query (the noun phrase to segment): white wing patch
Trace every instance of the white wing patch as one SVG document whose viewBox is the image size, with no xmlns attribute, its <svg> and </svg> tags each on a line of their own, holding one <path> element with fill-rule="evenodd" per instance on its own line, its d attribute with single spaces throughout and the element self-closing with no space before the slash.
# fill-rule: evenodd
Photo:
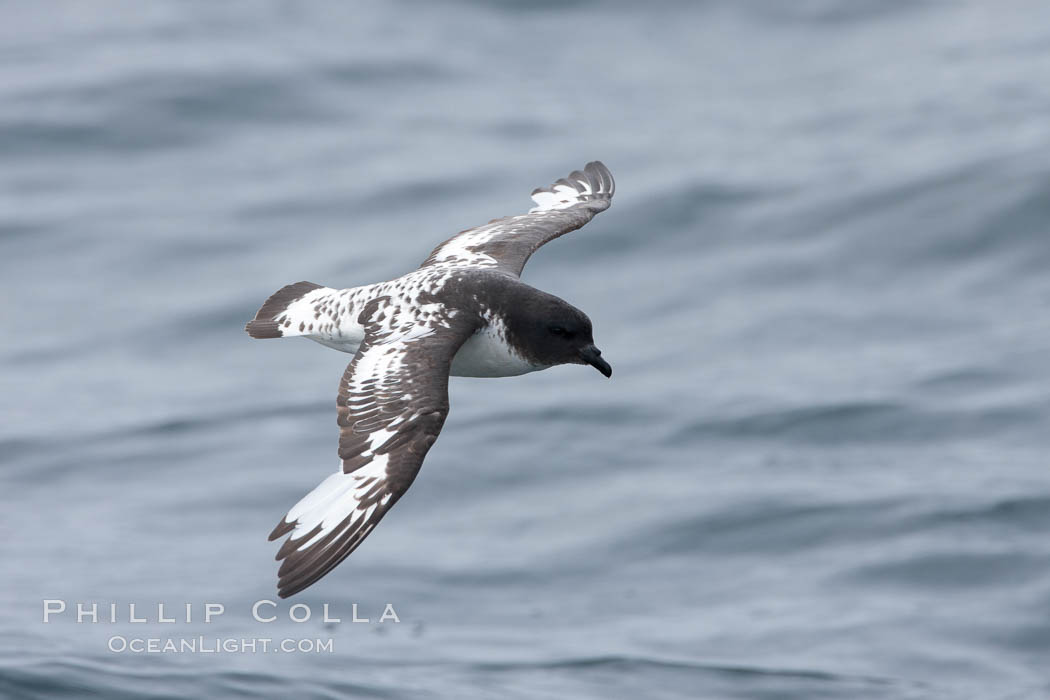
<svg viewBox="0 0 1050 700">
<path fill-rule="evenodd" d="M 478 250 L 477 247 L 490 240 L 494 232 L 495 227 L 484 226 L 458 235 L 439 248 L 431 257 L 432 264 L 450 266 L 487 267 L 495 267 L 500 263 L 496 258 Z"/>
<path fill-rule="evenodd" d="M 361 507 L 360 502 L 370 500 L 369 495 L 381 487 L 387 476 L 386 469 L 388 455 L 378 455 L 368 464 L 349 474 L 343 473 L 342 469 L 328 477 L 290 509 L 284 521 L 295 526 L 290 535 L 290 540 L 299 540 L 312 532 L 316 532 L 296 549 L 302 551 L 341 529 L 340 537 L 363 537 L 367 530 L 355 535 L 354 530 L 374 527 L 369 521 L 376 508 L 385 505 L 392 496 L 388 493 L 367 507 Z M 380 444 L 373 440 L 373 450 Z"/>
<path fill-rule="evenodd" d="M 586 201 L 588 197 L 594 193 L 589 183 L 584 179 L 573 178 L 571 181 L 561 180 L 547 189 L 540 189 L 533 192 L 531 196 L 538 206 L 530 209 L 530 214 L 554 209 L 563 209 L 577 204 Z"/>
</svg>

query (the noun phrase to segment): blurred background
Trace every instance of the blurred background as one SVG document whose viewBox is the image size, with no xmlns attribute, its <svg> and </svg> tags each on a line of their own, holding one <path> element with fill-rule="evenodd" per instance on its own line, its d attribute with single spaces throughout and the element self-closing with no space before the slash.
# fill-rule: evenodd
<svg viewBox="0 0 1050 700">
<path fill-rule="evenodd" d="M 1050 6 L 1042 2 L 915 2 L 876 0 L 653 2 L 67 2 L 4 4 L 0 33 L 0 465 L 0 694 L 6 697 L 775 698 L 1044 698 L 1050 693 L 1050 274 Z M 590 368 L 564 367 L 517 379 L 452 381 L 452 415 L 412 489 L 358 552 L 300 597 L 316 614 L 303 624 L 253 622 L 251 602 L 274 597 L 276 546 L 265 537 L 290 506 L 337 466 L 334 393 L 349 357 L 303 340 L 252 341 L 241 328 L 273 290 L 300 279 L 343 288 L 407 273 L 449 234 L 530 207 L 529 192 L 594 159 L 602 159 L 618 178 L 615 205 L 582 230 L 541 250 L 523 278 L 584 308 L 615 374 L 608 382 Z M 334 638 L 335 654 L 111 654 L 110 636 Z M 217 623 L 127 624 L 126 603 L 225 603 Z M 42 598 L 121 604 L 117 624 L 41 623 Z M 401 624 L 375 624 L 386 602 L 395 605 Z M 325 601 L 344 623 L 325 628 L 318 617 Z M 372 624 L 349 624 L 352 602 Z"/>
</svg>

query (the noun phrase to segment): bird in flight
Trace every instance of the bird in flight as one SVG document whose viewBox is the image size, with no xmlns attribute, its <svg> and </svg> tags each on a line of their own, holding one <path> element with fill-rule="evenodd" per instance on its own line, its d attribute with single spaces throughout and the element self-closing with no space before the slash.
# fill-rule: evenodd
<svg viewBox="0 0 1050 700">
<path fill-rule="evenodd" d="M 525 284 L 518 278 L 528 258 L 543 244 L 579 228 L 610 206 L 615 187 L 611 172 L 598 160 L 531 194 L 536 205 L 528 213 L 507 217 L 458 233 L 434 249 L 418 269 L 393 280 L 340 290 L 304 281 L 285 286 L 267 299 L 245 330 L 254 338 L 303 337 L 354 355 L 340 382 L 337 401 L 340 468 L 292 507 L 269 536 L 271 541 L 288 535 L 277 555 L 279 597 L 289 597 L 318 581 L 356 549 L 412 483 L 448 415 L 448 376 L 491 377 L 515 376 L 563 364 L 589 364 L 608 378 L 613 371 L 593 341 L 591 321 L 583 312 L 563 300 Z"/>
</svg>

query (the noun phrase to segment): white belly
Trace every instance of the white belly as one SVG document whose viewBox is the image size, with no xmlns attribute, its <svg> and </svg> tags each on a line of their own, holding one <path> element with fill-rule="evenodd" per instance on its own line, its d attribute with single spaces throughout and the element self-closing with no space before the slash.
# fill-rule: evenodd
<svg viewBox="0 0 1050 700">
<path fill-rule="evenodd" d="M 502 377 L 519 375 L 547 368 L 545 366 L 532 364 L 519 356 L 502 340 L 494 327 L 489 325 L 476 333 L 465 342 L 453 359 L 450 375 L 455 376 L 478 377 Z"/>
</svg>

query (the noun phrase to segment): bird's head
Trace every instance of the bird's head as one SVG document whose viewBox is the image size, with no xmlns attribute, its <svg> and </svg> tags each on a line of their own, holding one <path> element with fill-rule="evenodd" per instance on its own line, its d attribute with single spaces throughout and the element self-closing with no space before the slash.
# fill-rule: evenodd
<svg viewBox="0 0 1050 700">
<path fill-rule="evenodd" d="M 611 377 L 612 368 L 601 356 L 601 352 L 594 344 L 591 321 L 583 312 L 559 298 L 545 294 L 531 296 L 528 301 L 510 310 L 508 328 L 515 336 L 519 344 L 526 348 L 530 358 L 540 364 L 548 366 L 563 364 L 587 364 L 593 366 L 606 377 Z"/>
</svg>

